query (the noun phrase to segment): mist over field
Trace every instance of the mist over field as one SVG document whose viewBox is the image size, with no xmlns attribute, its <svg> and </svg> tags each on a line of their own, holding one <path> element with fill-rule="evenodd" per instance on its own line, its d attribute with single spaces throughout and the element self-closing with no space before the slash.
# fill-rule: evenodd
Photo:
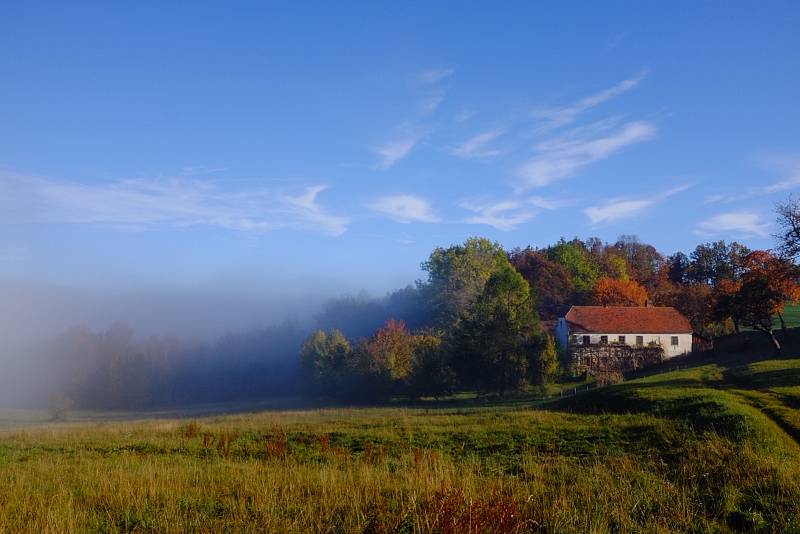
<svg viewBox="0 0 800 534">
<path fill-rule="evenodd" d="M 310 330 L 326 299 L 321 294 L 302 294 L 275 296 L 278 291 L 248 294 L 234 288 L 169 289 L 162 287 L 132 287 L 108 289 L 78 289 L 43 283 L 16 280 L 0 282 L 0 338 L 3 342 L 0 348 L 0 363 L 5 371 L 0 374 L 0 404 L 19 405 L 41 404 L 52 391 L 59 375 L 69 368 L 75 347 L 66 342 L 65 333 L 78 331 L 100 335 L 120 326 L 130 330 L 125 336 L 124 344 L 167 343 L 188 362 L 213 349 L 223 337 L 251 335 L 273 328 L 295 329 L 302 334 Z M 262 338 L 259 357 L 268 358 L 271 351 L 292 364 L 300 341 L 291 347 L 276 347 L 269 335 Z M 219 358 L 232 357 L 228 354 L 219 354 Z M 106 358 L 114 358 L 114 353 L 107 353 Z M 63 369 L 56 364 L 60 361 L 64 363 Z"/>
<path fill-rule="evenodd" d="M 81 389 L 108 380 L 109 364 L 118 365 L 114 390 L 143 386 L 135 381 L 136 372 L 145 373 L 151 392 L 100 391 L 83 405 L 123 409 L 140 409 L 156 406 L 301 394 L 296 374 L 298 354 L 304 338 L 315 328 L 340 328 L 355 337 L 366 337 L 388 319 L 389 312 L 375 310 L 383 296 L 375 297 L 363 290 L 327 296 L 316 284 L 287 290 L 252 282 L 252 292 L 241 291 L 242 281 L 197 288 L 133 287 L 77 288 L 19 279 L 0 281 L 0 338 L 3 342 L 0 352 L 0 407 L 46 407 L 53 397 L 81 383 Z M 356 309 L 355 315 L 340 312 L 349 308 Z M 147 371 L 140 364 L 149 361 Z"/>
</svg>

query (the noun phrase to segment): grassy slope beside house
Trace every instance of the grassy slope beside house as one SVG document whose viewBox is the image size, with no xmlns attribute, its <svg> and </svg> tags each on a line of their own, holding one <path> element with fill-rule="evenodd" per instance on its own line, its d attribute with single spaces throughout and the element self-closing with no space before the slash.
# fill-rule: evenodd
<svg viewBox="0 0 800 534">
<path fill-rule="evenodd" d="M 95 531 L 207 531 L 441 532 L 542 531 L 550 532 L 661 531 L 800 531 L 800 359 L 763 359 L 756 356 L 727 356 L 678 371 L 654 375 L 547 404 L 467 405 L 460 407 L 338 409 L 279 411 L 210 417 L 193 421 L 166 419 L 123 422 L 77 422 L 9 428 L 0 432 L 0 532 Z"/>
<path fill-rule="evenodd" d="M 784 313 L 784 320 L 788 328 L 795 328 L 800 327 L 800 305 L 794 304 L 787 304 Z M 780 328 L 780 323 L 777 315 L 773 320 L 773 328 Z"/>
</svg>

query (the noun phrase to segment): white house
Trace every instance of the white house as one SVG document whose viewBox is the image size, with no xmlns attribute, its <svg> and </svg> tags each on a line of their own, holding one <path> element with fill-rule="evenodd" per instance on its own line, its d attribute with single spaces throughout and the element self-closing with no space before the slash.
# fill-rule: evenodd
<svg viewBox="0 0 800 534">
<path fill-rule="evenodd" d="M 672 307 L 654 307 L 649 305 L 644 307 L 580 306 L 572 306 L 566 315 L 558 320 L 556 328 L 556 337 L 559 344 L 568 349 L 573 346 L 604 344 L 625 344 L 631 346 L 648 346 L 657 345 L 662 347 L 666 358 L 687 354 L 692 351 L 692 328 L 686 317 Z"/>
</svg>

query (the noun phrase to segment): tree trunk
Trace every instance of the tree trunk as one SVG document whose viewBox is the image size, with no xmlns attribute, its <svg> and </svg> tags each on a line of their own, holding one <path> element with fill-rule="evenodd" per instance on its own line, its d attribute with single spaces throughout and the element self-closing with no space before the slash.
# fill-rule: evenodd
<svg viewBox="0 0 800 534">
<path fill-rule="evenodd" d="M 770 338 L 775 349 L 777 354 L 781 354 L 781 346 L 777 338 L 776 337 L 772 328 L 769 328 L 767 332 L 770 337 Z"/>
<path fill-rule="evenodd" d="M 781 354 L 781 347 L 780 343 L 776 337 L 772 328 L 770 327 L 753 327 L 765 333 L 769 336 L 774 348 L 775 348 L 777 354 Z"/>
<path fill-rule="evenodd" d="M 782 313 L 778 313 L 779 321 L 780 319 L 781 329 L 784 337 L 784 341 L 786 341 L 788 334 L 788 332 L 784 318 Z"/>
<path fill-rule="evenodd" d="M 781 346 L 774 333 L 772 329 L 770 329 L 769 332 L 773 345 L 775 348 L 777 353 L 780 354 L 781 352 Z"/>
<path fill-rule="evenodd" d="M 733 321 L 734 325 L 735 333 L 738 334 L 740 334 L 740 325 L 738 320 L 735 320 Z"/>
</svg>

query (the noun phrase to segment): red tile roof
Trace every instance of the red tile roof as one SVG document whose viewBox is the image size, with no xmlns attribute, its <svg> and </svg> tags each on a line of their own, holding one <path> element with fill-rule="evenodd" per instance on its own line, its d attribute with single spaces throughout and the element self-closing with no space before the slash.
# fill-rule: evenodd
<svg viewBox="0 0 800 534">
<path fill-rule="evenodd" d="M 565 318 L 570 324 L 570 329 L 577 332 L 596 333 L 650 333 L 655 334 L 678 333 L 692 333 L 692 328 L 686 317 L 672 307 L 614 307 L 592 306 L 572 306 Z"/>
</svg>

